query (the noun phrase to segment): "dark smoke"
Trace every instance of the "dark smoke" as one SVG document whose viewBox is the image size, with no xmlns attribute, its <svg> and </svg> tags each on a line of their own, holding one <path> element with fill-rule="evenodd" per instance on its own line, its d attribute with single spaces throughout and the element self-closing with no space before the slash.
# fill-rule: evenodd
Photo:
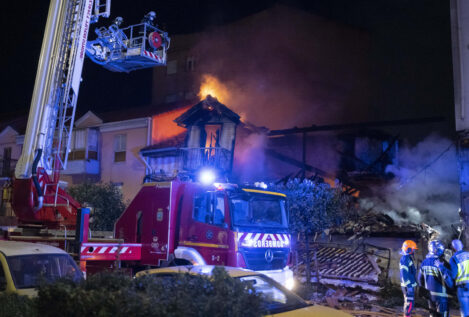
<svg viewBox="0 0 469 317">
<path fill-rule="evenodd" d="M 256 125 L 276 129 L 316 124 L 336 123 L 344 121 L 367 120 L 362 116 L 366 113 L 368 102 L 368 36 L 361 32 L 300 11 L 281 6 L 275 6 L 270 9 L 227 26 L 218 28 L 201 36 L 192 53 L 199 58 L 200 68 L 219 79 L 230 90 L 230 97 L 224 103 L 236 112 L 242 114 L 246 120 Z"/>
</svg>

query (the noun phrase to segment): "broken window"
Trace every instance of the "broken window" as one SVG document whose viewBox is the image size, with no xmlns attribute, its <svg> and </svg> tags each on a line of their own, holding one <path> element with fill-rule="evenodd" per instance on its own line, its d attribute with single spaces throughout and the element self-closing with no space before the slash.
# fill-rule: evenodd
<svg viewBox="0 0 469 317">
<path fill-rule="evenodd" d="M 193 72 L 195 70 L 195 66 L 196 60 L 194 56 L 190 56 L 186 58 L 186 62 L 185 69 L 186 72 Z"/>
</svg>

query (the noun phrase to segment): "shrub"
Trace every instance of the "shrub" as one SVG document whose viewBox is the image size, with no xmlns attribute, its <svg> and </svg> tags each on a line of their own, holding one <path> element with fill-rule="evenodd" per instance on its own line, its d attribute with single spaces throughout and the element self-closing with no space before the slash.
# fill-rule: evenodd
<svg viewBox="0 0 469 317">
<path fill-rule="evenodd" d="M 28 297 L 15 294 L 7 293 L 0 293 L 0 317 L 33 317 L 37 316 L 36 312 L 36 308 L 34 305 L 34 301 Z"/>
<path fill-rule="evenodd" d="M 118 188 L 111 183 L 102 184 L 102 183 L 93 184 L 89 183 L 83 183 L 85 184 L 76 185 L 70 188 L 69 191 L 70 195 L 82 205 L 87 204 L 91 205 L 94 210 L 92 214 L 93 220 L 90 224 L 90 229 L 95 230 L 112 231 L 116 219 L 121 215 L 125 208 L 122 194 Z"/>
<path fill-rule="evenodd" d="M 187 274 L 177 274 L 157 277 L 153 275 L 148 275 L 133 279 L 127 276 L 116 273 L 103 273 L 91 276 L 85 281 L 79 283 L 63 280 L 47 285 L 42 285 L 39 289 L 37 300 L 37 311 L 39 316 L 121 316 L 195 316 L 226 316 L 230 317 L 253 316 L 260 316 L 263 312 L 260 295 L 256 294 L 252 286 L 230 277 L 223 268 L 215 268 L 212 277 Z"/>
<path fill-rule="evenodd" d="M 302 181 L 298 179 L 290 179 L 286 184 L 278 185 L 275 189 L 286 194 L 289 205 L 289 222 L 290 228 L 293 232 L 298 233 L 312 234 L 341 224 L 350 216 L 352 208 L 352 202 L 351 197 L 342 192 L 340 188 L 333 188 L 326 183 L 316 182 L 306 179 Z"/>
</svg>

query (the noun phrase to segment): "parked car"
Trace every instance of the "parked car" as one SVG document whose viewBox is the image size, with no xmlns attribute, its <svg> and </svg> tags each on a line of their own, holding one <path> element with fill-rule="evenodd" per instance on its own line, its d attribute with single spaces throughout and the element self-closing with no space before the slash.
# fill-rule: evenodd
<svg viewBox="0 0 469 317">
<path fill-rule="evenodd" d="M 257 291 L 263 294 L 265 308 L 274 316 L 282 316 L 286 317 L 291 316 L 300 317 L 304 316 L 327 317 L 351 317 L 352 315 L 341 311 L 324 306 L 309 304 L 300 297 L 290 291 L 280 284 L 263 274 L 250 270 L 232 267 L 224 267 L 229 276 L 251 284 Z M 201 265 L 196 266 L 177 266 L 153 269 L 141 271 L 136 274 L 136 278 L 148 274 L 165 277 L 169 274 L 181 274 L 188 273 L 192 274 L 211 275 L 212 271 L 215 266 Z"/>
<path fill-rule="evenodd" d="M 74 261 L 69 254 L 58 248 L 43 244 L 0 240 L 0 292 L 15 292 L 21 295 L 35 296 L 37 293 L 35 289 L 41 281 L 52 282 L 59 278 L 68 277 L 76 281 L 82 279 L 83 275 Z"/>
</svg>

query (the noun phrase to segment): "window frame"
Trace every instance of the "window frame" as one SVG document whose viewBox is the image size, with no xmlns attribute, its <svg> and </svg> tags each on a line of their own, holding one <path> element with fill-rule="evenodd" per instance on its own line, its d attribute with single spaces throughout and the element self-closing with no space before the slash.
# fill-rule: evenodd
<svg viewBox="0 0 469 317">
<path fill-rule="evenodd" d="M 126 161 L 127 135 L 125 134 L 116 134 L 115 136 L 114 134 L 113 149 L 114 156 L 113 160 L 113 163 L 122 163 Z M 124 140 L 123 142 L 121 141 Z"/>
<path fill-rule="evenodd" d="M 225 227 L 226 221 L 226 194 L 219 192 L 202 192 L 196 194 L 193 199 L 192 219 L 197 222 L 218 227 Z M 209 209 L 207 214 L 207 209 L 203 216 L 205 220 L 208 214 L 209 222 L 200 220 L 200 217 L 196 217 L 196 213 L 195 213 L 197 205 L 196 204 L 196 199 L 199 198 L 204 197 L 207 202 L 206 196 L 210 196 L 206 207 L 204 207 Z M 217 198 L 223 198 L 222 223 L 215 223 L 215 215 Z"/>
</svg>

